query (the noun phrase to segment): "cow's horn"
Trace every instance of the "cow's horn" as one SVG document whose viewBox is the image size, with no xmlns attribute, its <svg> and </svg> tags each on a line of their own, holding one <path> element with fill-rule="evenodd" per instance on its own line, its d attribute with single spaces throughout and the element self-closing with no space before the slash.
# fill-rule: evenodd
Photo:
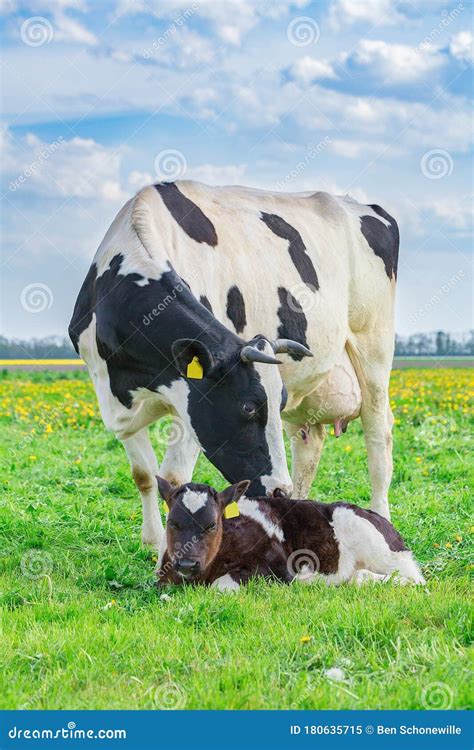
<svg viewBox="0 0 474 750">
<path fill-rule="evenodd" d="M 246 363 L 253 363 L 257 362 L 271 364 L 281 364 L 281 361 L 271 356 L 251 345 L 247 345 L 242 348 L 240 355 L 241 360 Z"/>
<path fill-rule="evenodd" d="M 284 353 L 292 353 L 299 354 L 302 356 L 313 357 L 312 353 L 307 347 L 300 343 L 293 340 L 280 338 L 271 342 L 273 350 L 275 354 Z"/>
</svg>

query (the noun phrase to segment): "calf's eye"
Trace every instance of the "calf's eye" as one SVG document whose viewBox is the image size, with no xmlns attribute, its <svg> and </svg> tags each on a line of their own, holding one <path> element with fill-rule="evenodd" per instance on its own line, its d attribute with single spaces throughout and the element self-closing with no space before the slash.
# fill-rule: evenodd
<svg viewBox="0 0 474 750">
<path fill-rule="evenodd" d="M 212 523 L 207 527 L 206 527 L 205 531 L 207 532 L 211 532 L 216 530 L 217 526 L 216 522 Z"/>
</svg>

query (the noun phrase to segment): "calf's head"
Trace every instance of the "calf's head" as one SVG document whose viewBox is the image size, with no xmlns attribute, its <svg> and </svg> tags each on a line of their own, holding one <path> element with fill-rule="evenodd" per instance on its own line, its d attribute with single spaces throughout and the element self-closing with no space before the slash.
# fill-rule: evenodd
<svg viewBox="0 0 474 750">
<path fill-rule="evenodd" d="M 189 483 L 176 488 L 171 485 L 163 478 L 157 477 L 160 495 L 168 505 L 169 510 L 166 531 L 167 550 L 175 575 L 192 582 L 205 572 L 218 553 L 223 533 L 223 517 L 226 506 L 238 500 L 246 491 L 251 483 L 247 480 L 237 483 L 220 492 L 205 484 Z"/>
<path fill-rule="evenodd" d="M 229 351 L 213 353 L 201 341 L 179 340 L 173 344 L 173 353 L 178 370 L 185 378 L 190 361 L 196 358 L 202 367 L 202 379 L 187 378 L 189 389 L 187 396 L 186 411 L 197 440 L 208 458 L 222 473 L 229 482 L 236 482 L 243 476 L 251 477 L 248 496 L 260 496 L 271 493 L 277 486 L 289 494 L 292 488 L 287 466 L 280 413 L 285 401 L 285 392 L 275 355 L 281 352 L 297 351 L 300 356 L 312 356 L 308 349 L 297 342 L 282 340 L 271 342 L 261 335 L 246 344 L 236 338 Z"/>
</svg>

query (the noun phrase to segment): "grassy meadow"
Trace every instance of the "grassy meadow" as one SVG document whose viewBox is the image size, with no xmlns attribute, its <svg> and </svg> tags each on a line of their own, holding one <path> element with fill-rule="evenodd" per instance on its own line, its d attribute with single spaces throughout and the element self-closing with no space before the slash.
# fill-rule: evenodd
<svg viewBox="0 0 474 750">
<path fill-rule="evenodd" d="M 393 371 L 391 395 L 395 416 L 394 476 L 391 493 L 392 518 L 420 561 L 428 583 L 426 589 L 375 584 L 329 588 L 322 583 L 285 585 L 256 581 L 235 595 L 200 588 L 171 588 L 165 592 L 154 587 L 154 554 L 140 546 L 141 506 L 122 446 L 102 427 L 92 387 L 85 373 L 4 373 L 0 381 L 2 491 L 0 503 L 0 708 L 63 709 L 142 709 L 179 708 L 202 709 L 370 709 L 464 708 L 472 706 L 470 647 L 470 543 L 472 539 L 472 418 L 473 370 L 461 369 Z M 368 506 L 369 487 L 361 426 L 357 421 L 338 441 L 329 434 L 312 496 L 325 501 L 344 500 Z M 195 476 L 197 480 L 225 486 L 215 469 L 201 456 Z M 167 423 L 152 428 L 152 438 L 159 458 L 164 455 Z"/>
</svg>

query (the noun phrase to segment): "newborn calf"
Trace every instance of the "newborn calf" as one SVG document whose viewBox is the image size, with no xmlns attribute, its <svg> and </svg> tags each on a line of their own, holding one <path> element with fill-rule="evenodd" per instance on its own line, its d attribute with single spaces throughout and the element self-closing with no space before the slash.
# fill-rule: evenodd
<svg viewBox="0 0 474 750">
<path fill-rule="evenodd" d="M 235 589 L 255 576 L 272 577 L 288 583 L 295 579 L 310 581 L 319 576 L 334 585 L 349 581 L 385 580 L 393 573 L 398 573 L 402 582 L 425 583 L 415 559 L 391 523 L 377 513 L 343 502 L 327 504 L 306 500 L 295 500 L 282 496 L 248 499 L 243 497 L 250 481 L 242 481 L 220 492 L 207 485 L 191 483 L 175 488 L 158 476 L 159 493 L 169 506 L 166 534 L 166 549 L 157 575 L 159 584 L 189 582 L 215 585 L 220 589 Z"/>
</svg>

